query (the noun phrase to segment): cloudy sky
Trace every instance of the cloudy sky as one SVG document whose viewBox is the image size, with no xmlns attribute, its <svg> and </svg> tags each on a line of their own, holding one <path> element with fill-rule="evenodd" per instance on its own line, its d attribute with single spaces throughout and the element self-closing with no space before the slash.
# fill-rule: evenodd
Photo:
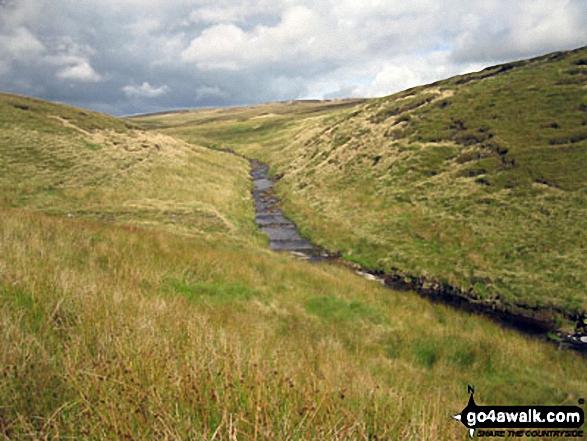
<svg viewBox="0 0 587 441">
<path fill-rule="evenodd" d="M 511 60 L 587 45 L 587 0 L 193 0 L 0 0 L 0 92 L 18 93 L 119 115 L 183 108 L 238 105 L 290 99 L 382 96 L 410 87 Z"/>
</svg>

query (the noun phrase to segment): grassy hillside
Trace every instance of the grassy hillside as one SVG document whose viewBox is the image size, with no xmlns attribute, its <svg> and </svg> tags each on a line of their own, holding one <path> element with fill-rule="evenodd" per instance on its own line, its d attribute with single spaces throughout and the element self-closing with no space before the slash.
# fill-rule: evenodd
<svg viewBox="0 0 587 441">
<path fill-rule="evenodd" d="M 466 405 L 466 384 L 475 384 L 480 401 L 489 404 L 574 404 L 587 394 L 587 378 L 582 357 L 523 337 L 483 319 L 429 303 L 410 293 L 393 293 L 342 268 L 328 265 L 313 265 L 272 254 L 265 249 L 108 224 L 90 223 L 3 209 L 0 213 L 0 318 L 1 322 L 0 367 L 0 433 L 9 439 L 37 438 L 144 439 L 369 439 L 465 440 L 465 428 L 450 417 Z"/>
<path fill-rule="evenodd" d="M 342 252 L 345 258 L 426 286 L 457 286 L 473 299 L 505 309 L 517 308 L 525 313 L 571 317 L 587 309 L 587 79 L 587 48 L 494 67 L 344 108 L 328 109 L 328 102 L 319 112 L 316 104 L 296 106 L 302 110 L 288 115 L 289 104 L 221 111 L 208 110 L 136 119 L 141 123 L 155 124 L 165 132 L 192 142 L 230 148 L 269 162 L 274 173 L 281 175 L 280 188 L 286 208 L 308 236 L 329 249 Z"/>
<path fill-rule="evenodd" d="M 128 122 L 83 110 L 12 95 L 0 95 L 0 204 L 7 207 L 28 209 L 54 215 L 154 227 L 187 234 L 225 234 L 244 237 L 254 235 L 257 230 L 252 219 L 253 211 L 247 190 L 249 185 L 248 162 L 232 156 L 182 142 L 160 134 L 147 132 Z"/>
<path fill-rule="evenodd" d="M 467 438 L 464 427 L 450 418 L 467 404 L 466 385 L 474 384 L 479 404 L 574 404 L 587 394 L 587 378 L 582 357 L 500 327 L 486 319 L 429 303 L 410 292 L 395 292 L 361 278 L 344 268 L 326 263 L 314 265 L 270 252 L 256 228 L 246 161 L 156 133 L 143 132 L 131 124 L 81 110 L 13 96 L 1 96 L 0 171 L 3 200 L 0 212 L 0 437 L 8 439 L 349 439 L 450 440 Z M 347 112 L 346 108 L 328 109 L 331 104 L 308 104 L 308 120 L 320 125 L 328 111 Z M 278 118 L 285 128 L 293 122 L 284 114 L 263 119 Z"/>
</svg>

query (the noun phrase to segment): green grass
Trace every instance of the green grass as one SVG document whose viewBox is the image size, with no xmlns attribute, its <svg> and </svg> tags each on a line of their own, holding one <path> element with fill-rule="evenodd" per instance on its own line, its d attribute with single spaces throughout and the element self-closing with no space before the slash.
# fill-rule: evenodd
<svg viewBox="0 0 587 441">
<path fill-rule="evenodd" d="M 231 155 L 211 151 L 202 147 L 190 145 L 163 135 L 145 132 L 133 124 L 110 117 L 63 106 L 10 95 L 0 95 L 0 170 L 0 206 L 32 210 L 58 216 L 71 216 L 87 220 L 99 220 L 164 229 L 168 231 L 186 234 L 217 234 L 254 236 L 257 230 L 252 219 L 253 210 L 248 197 L 248 163 Z"/>
<path fill-rule="evenodd" d="M 350 439 L 447 440 L 467 438 L 464 428 L 450 417 L 465 406 L 467 384 L 475 385 L 479 404 L 574 404 L 587 394 L 587 375 L 582 357 L 500 327 L 488 319 L 427 302 L 411 292 L 395 292 L 361 278 L 341 265 L 311 264 L 269 251 L 255 224 L 247 161 L 155 132 L 145 132 L 130 123 L 76 109 L 10 96 L 1 96 L 0 108 L 11 122 L 0 127 L 0 435 L 7 439 Z M 273 160 L 274 172 L 285 171 L 280 185 L 290 210 L 307 195 L 311 204 L 300 204 L 299 218 L 311 220 L 321 205 L 316 195 L 338 199 L 339 210 L 369 209 L 370 217 L 333 216 L 328 226 L 348 258 L 378 265 L 390 248 L 384 237 L 376 241 L 385 219 L 394 218 L 413 238 L 400 237 L 406 263 L 422 257 L 413 251 L 430 254 L 428 243 L 447 255 L 453 254 L 445 228 L 459 228 L 458 220 L 439 222 L 434 236 L 426 228 L 428 220 L 410 202 L 412 195 L 398 186 L 400 205 L 383 205 L 372 176 L 349 173 L 324 180 L 331 168 L 351 165 L 338 151 L 356 147 L 357 137 L 371 137 L 364 127 L 350 127 L 365 102 L 269 104 L 258 108 L 151 116 L 152 128 L 175 121 L 181 137 L 219 148 L 230 147 Z M 397 147 L 406 160 L 397 182 L 432 179 L 421 167 L 445 174 L 446 162 L 458 154 L 459 146 L 440 145 L 418 157 L 430 145 L 422 142 Z M 390 160 L 374 150 L 357 149 L 352 153 L 370 169 L 385 165 Z M 339 124 L 337 147 L 318 148 L 332 124 Z M 482 206 L 503 207 L 503 200 L 488 193 Z M 572 283 L 568 273 L 550 273 L 553 283 Z M 477 286 L 490 286 L 490 280 L 475 274 Z M 34 118 L 16 105 L 30 108 L 37 105 Z M 311 223 L 301 222 L 306 233 L 316 233 Z M 465 245 L 484 246 L 471 237 Z M 228 133 L 233 125 L 241 125 L 241 132 Z M 209 135 L 223 131 L 224 140 Z M 521 246 L 516 251 L 533 255 Z M 193 129 L 194 120 L 204 133 Z"/>
<path fill-rule="evenodd" d="M 161 292 L 174 295 L 180 295 L 193 302 L 205 302 L 213 304 L 218 304 L 250 300 L 254 297 L 262 297 L 261 292 L 246 285 L 238 283 L 206 282 L 202 282 L 196 281 L 191 283 L 181 280 L 173 280 L 161 288 Z"/>
<path fill-rule="evenodd" d="M 492 68 L 342 108 L 324 108 L 316 113 L 314 104 L 299 104 L 295 113 L 282 103 L 241 109 L 207 110 L 132 119 L 135 123 L 155 125 L 165 133 L 190 141 L 231 149 L 270 163 L 272 173 L 283 175 L 278 187 L 289 215 L 297 222 L 303 233 L 321 245 L 371 269 L 457 286 L 501 307 L 518 306 L 549 311 L 564 318 L 587 310 L 587 254 L 587 174 L 583 165 L 587 160 L 587 124 L 586 101 L 587 70 L 582 62 L 587 56 L 585 48 Z"/>
<path fill-rule="evenodd" d="M 317 316 L 326 321 L 338 321 L 340 322 L 356 320 L 366 320 L 376 322 L 380 320 L 380 318 L 378 310 L 370 307 L 359 301 L 348 301 L 335 297 L 329 297 L 322 296 L 309 299 L 306 303 L 306 311 Z"/>
<path fill-rule="evenodd" d="M 0 312 L 2 343 L 0 347 L 0 431 L 6 438 L 194 438 L 349 439 L 463 439 L 465 429 L 449 417 L 466 405 L 466 384 L 475 384 L 482 402 L 506 404 L 573 404 L 587 393 L 583 358 L 498 327 L 490 321 L 429 303 L 410 292 L 393 292 L 335 265 L 312 265 L 253 246 L 221 238 L 176 235 L 165 232 L 6 210 L 0 211 Z"/>
</svg>

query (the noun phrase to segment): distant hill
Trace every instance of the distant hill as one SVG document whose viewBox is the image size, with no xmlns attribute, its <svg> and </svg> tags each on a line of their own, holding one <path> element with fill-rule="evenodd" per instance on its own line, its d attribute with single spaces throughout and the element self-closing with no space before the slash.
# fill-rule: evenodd
<svg viewBox="0 0 587 441">
<path fill-rule="evenodd" d="M 337 110 L 307 106 L 289 116 L 283 103 L 245 109 L 201 110 L 170 118 L 140 118 L 133 121 L 169 127 L 164 132 L 211 147 L 228 147 L 269 162 L 274 173 L 283 175 L 279 185 L 287 210 L 308 236 L 331 250 L 338 251 L 347 259 L 419 285 L 456 287 L 473 300 L 502 308 L 521 308 L 523 313 L 573 317 L 587 309 L 587 49 L 583 48 L 496 66 Z"/>
</svg>

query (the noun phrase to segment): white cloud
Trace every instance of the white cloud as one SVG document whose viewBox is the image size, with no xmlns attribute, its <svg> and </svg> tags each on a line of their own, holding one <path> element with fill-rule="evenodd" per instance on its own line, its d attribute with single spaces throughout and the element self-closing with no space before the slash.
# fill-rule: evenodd
<svg viewBox="0 0 587 441">
<path fill-rule="evenodd" d="M 203 1 L 195 0 L 175 0 L 171 2 L 168 0 L 83 0 L 87 7 L 96 10 L 98 8 L 109 12 L 127 14 L 131 12 L 137 15 L 162 15 L 169 10 L 178 7 L 184 9 L 193 6 L 194 3 L 206 3 Z M 55 1 L 70 1 L 77 6 L 80 0 L 52 0 Z"/>
<path fill-rule="evenodd" d="M 271 17 L 279 19 L 283 11 L 293 4 L 300 4 L 300 1 L 289 2 L 291 1 L 277 2 L 270 0 L 242 0 L 238 2 L 231 0 L 218 0 L 213 2 L 207 2 L 192 9 L 189 14 L 189 21 L 193 23 L 200 24 L 242 23 L 246 24 L 260 17 L 266 18 Z"/>
<path fill-rule="evenodd" d="M 578 47 L 587 43 L 587 3 L 582 0 L 562 0 L 555 2 L 548 0 L 519 0 L 515 2 L 494 3 L 488 2 L 485 7 L 468 13 L 459 25 L 459 33 L 455 40 L 456 48 L 453 55 L 454 61 L 482 61 L 521 58 L 564 48 Z"/>
<path fill-rule="evenodd" d="M 406 89 L 463 73 L 477 71 L 486 66 L 480 63 L 471 63 L 460 65 L 451 64 L 449 60 L 451 54 L 450 50 L 438 50 L 426 54 L 418 55 L 399 56 L 385 60 L 375 62 L 369 65 L 346 67 L 322 76 L 315 81 L 305 82 L 306 90 L 301 97 L 306 98 L 318 98 L 351 97 L 364 98 L 385 96 Z"/>
<path fill-rule="evenodd" d="M 44 56 L 40 62 L 57 67 L 56 77 L 61 80 L 70 80 L 82 82 L 101 82 L 105 77 L 97 73 L 91 65 L 89 58 L 97 52 L 88 45 L 81 45 L 69 37 L 64 37 L 55 40 L 53 47 L 53 54 Z"/>
<path fill-rule="evenodd" d="M 0 53 L 4 58 L 8 58 L 12 60 L 27 61 L 33 61 L 45 52 L 45 47 L 34 34 L 25 27 L 21 26 L 13 30 L 9 34 L 0 35 Z"/>
<path fill-rule="evenodd" d="M 205 30 L 202 35 L 192 41 L 190 45 L 182 54 L 182 58 L 187 61 L 194 61 L 200 69 L 237 69 L 246 53 L 238 53 L 247 46 L 247 36 L 241 29 L 234 25 L 230 24 L 221 24 Z"/>
<path fill-rule="evenodd" d="M 359 41 L 354 41 L 350 36 L 338 33 L 315 11 L 303 6 L 296 6 L 287 10 L 282 14 L 281 21 L 275 26 L 260 25 L 247 32 L 233 24 L 219 24 L 208 28 L 199 36 L 191 41 L 190 45 L 182 54 L 183 60 L 195 62 L 200 69 L 223 69 L 234 70 L 259 65 L 294 62 L 300 65 L 312 62 L 347 58 L 363 44 Z"/>
<path fill-rule="evenodd" d="M 353 95 L 361 95 L 369 97 L 383 96 L 413 87 L 424 82 L 423 78 L 423 74 L 417 63 L 410 65 L 406 63 L 394 63 L 387 66 L 377 73 L 372 83 L 367 87 L 363 86 L 355 89 Z"/>
<path fill-rule="evenodd" d="M 196 97 L 198 101 L 205 99 L 216 98 L 225 98 L 229 95 L 217 86 L 201 86 L 196 89 Z"/>
<path fill-rule="evenodd" d="M 71 80 L 83 82 L 97 82 L 102 81 L 103 77 L 94 71 L 91 65 L 86 60 L 82 60 L 76 64 L 72 66 L 66 67 L 57 72 L 57 77 L 61 79 Z"/>
<path fill-rule="evenodd" d="M 385 18 L 394 18 L 408 15 L 433 13 L 438 7 L 438 2 L 427 0 L 412 0 L 408 1 L 402 0 L 390 0 L 386 1 L 380 0 L 340 0 L 336 2 L 332 13 L 341 20 L 350 20 L 360 23 L 367 19 L 369 20 Z"/>
<path fill-rule="evenodd" d="M 140 19 L 129 24 L 127 27 L 129 30 L 132 37 L 141 39 L 148 35 L 161 29 L 161 21 L 157 18 L 147 18 L 145 19 Z"/>
<path fill-rule="evenodd" d="M 382 66 L 376 74 L 371 84 L 362 86 L 353 90 L 353 96 L 375 97 L 384 96 L 419 85 L 433 82 L 437 80 L 463 73 L 476 71 L 482 69 L 484 65 L 477 63 L 471 63 L 455 66 L 448 61 L 450 51 L 436 51 L 422 56 L 410 56 L 400 57 Z"/>
<path fill-rule="evenodd" d="M 171 89 L 166 85 L 161 86 L 156 88 L 152 86 L 147 82 L 145 82 L 140 86 L 129 85 L 122 87 L 122 91 L 129 97 L 138 97 L 155 98 L 167 94 Z"/>
<path fill-rule="evenodd" d="M 587 0 L 445 0 L 441 2 L 432 0 L 184 0 L 0 0 L 0 70 L 3 90 L 18 93 L 35 93 L 41 98 L 49 98 L 91 108 L 116 109 L 118 114 L 153 111 L 202 105 L 224 105 L 245 104 L 302 97 L 380 96 L 411 86 L 510 60 L 524 58 L 551 51 L 575 48 L 587 44 Z M 74 82 L 84 82 L 84 87 L 70 87 Z M 152 101 L 127 97 L 158 98 Z M 136 83 L 137 71 L 142 77 Z"/>
<path fill-rule="evenodd" d="M 242 16 L 240 8 L 235 6 L 229 7 L 221 7 L 220 6 L 209 8 L 205 7 L 191 11 L 189 17 L 192 22 L 197 23 L 211 23 L 215 24 L 222 23 L 232 23 L 240 20 Z"/>
</svg>

